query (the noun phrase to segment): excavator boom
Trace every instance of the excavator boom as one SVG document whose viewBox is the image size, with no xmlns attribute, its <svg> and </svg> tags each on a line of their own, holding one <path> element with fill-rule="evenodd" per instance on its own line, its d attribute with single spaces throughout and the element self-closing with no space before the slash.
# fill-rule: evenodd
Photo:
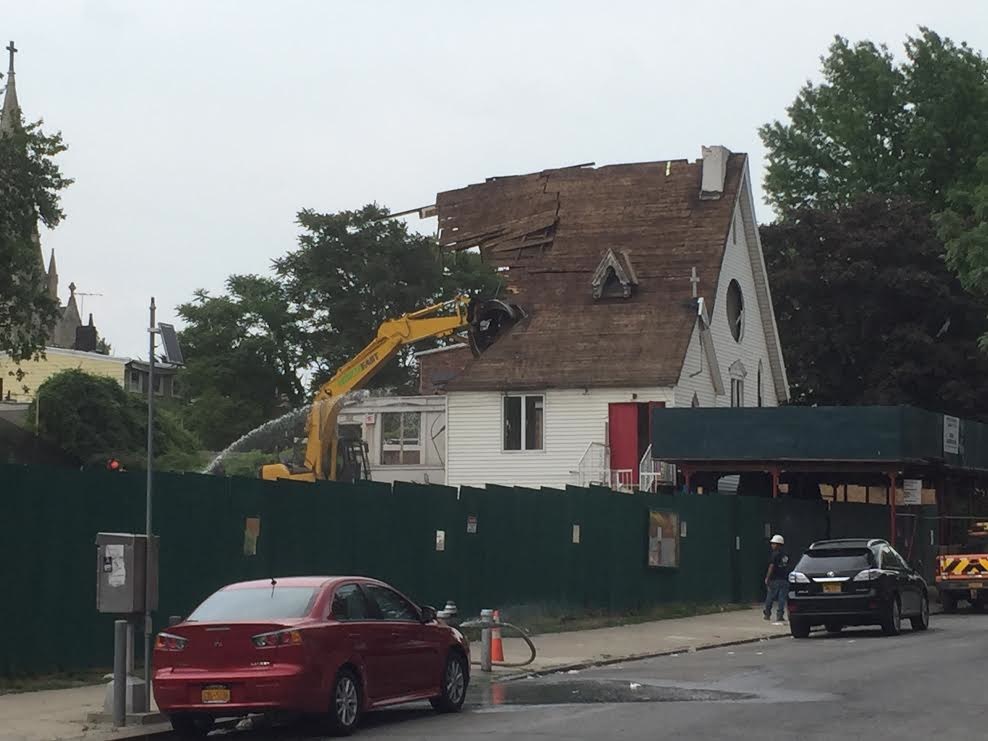
<svg viewBox="0 0 988 741">
<path fill-rule="evenodd" d="M 343 366 L 317 390 L 307 421 L 307 436 L 304 465 L 298 469 L 292 469 L 283 464 L 270 464 L 261 467 L 261 479 L 288 479 L 310 481 L 325 479 L 335 480 L 337 476 L 337 454 L 338 450 L 337 421 L 344 395 L 362 387 L 404 347 L 425 339 L 447 337 L 470 327 L 475 318 L 471 300 L 465 296 L 458 296 L 452 300 L 430 306 L 382 323 L 374 339 Z M 520 312 L 515 308 L 496 302 L 505 308 L 513 320 Z M 471 346 L 478 352 L 478 345 L 471 334 Z"/>
</svg>

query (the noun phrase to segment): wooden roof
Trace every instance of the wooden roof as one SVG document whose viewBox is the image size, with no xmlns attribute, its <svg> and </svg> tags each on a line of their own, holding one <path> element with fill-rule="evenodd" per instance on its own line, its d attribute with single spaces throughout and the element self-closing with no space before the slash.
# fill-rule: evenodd
<svg viewBox="0 0 988 741">
<path fill-rule="evenodd" d="M 529 314 L 447 386 L 450 391 L 470 390 L 648 386 L 672 386 L 678 381 L 697 313 L 691 297 L 690 268 L 697 268 L 700 295 L 713 302 L 736 198 L 744 177 L 746 154 L 731 154 L 722 198 L 700 200 L 702 163 L 680 160 L 601 167 L 576 167 L 497 179 L 437 194 L 441 246 L 452 251 L 479 247 L 485 259 L 505 274 L 506 296 Z M 608 249 L 623 254 L 638 279 L 632 297 L 593 299 L 591 281 Z"/>
</svg>

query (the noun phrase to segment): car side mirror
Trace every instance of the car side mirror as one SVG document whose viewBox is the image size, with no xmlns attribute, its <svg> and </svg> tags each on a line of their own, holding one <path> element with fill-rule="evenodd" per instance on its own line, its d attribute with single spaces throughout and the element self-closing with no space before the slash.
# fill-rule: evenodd
<svg viewBox="0 0 988 741">
<path fill-rule="evenodd" d="M 435 608 L 430 606 L 421 606 L 421 621 L 424 623 L 429 623 L 435 621 L 437 618 L 437 612 Z"/>
<path fill-rule="evenodd" d="M 184 618 L 181 616 L 169 616 L 168 622 L 169 628 L 179 624 L 183 622 Z"/>
</svg>

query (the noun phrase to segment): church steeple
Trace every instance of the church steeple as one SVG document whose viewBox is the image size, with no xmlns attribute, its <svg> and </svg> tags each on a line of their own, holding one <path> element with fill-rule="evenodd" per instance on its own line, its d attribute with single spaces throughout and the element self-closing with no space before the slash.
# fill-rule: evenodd
<svg viewBox="0 0 988 741">
<path fill-rule="evenodd" d="M 58 276 L 54 252 L 52 248 L 49 264 L 47 271 L 47 287 L 49 296 L 54 299 L 58 300 Z"/>
<path fill-rule="evenodd" d="M 11 133 L 20 125 L 20 109 L 17 97 L 15 81 L 14 62 L 14 54 L 18 51 L 12 40 L 6 48 L 9 54 L 9 59 L 6 88 L 2 108 L 0 112 L 0 134 Z"/>
</svg>

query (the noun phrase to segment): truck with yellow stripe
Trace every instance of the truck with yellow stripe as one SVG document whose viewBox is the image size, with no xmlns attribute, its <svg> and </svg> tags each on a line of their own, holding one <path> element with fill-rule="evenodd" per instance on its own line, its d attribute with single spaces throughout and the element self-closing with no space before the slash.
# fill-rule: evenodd
<svg viewBox="0 0 988 741">
<path fill-rule="evenodd" d="M 937 561 L 935 580 L 944 612 L 949 613 L 955 612 L 959 602 L 966 601 L 977 611 L 983 610 L 988 600 L 988 522 L 975 522 L 968 531 L 966 545 L 959 547 L 942 549 Z M 944 553 L 945 550 L 957 550 L 957 553 Z"/>
</svg>

